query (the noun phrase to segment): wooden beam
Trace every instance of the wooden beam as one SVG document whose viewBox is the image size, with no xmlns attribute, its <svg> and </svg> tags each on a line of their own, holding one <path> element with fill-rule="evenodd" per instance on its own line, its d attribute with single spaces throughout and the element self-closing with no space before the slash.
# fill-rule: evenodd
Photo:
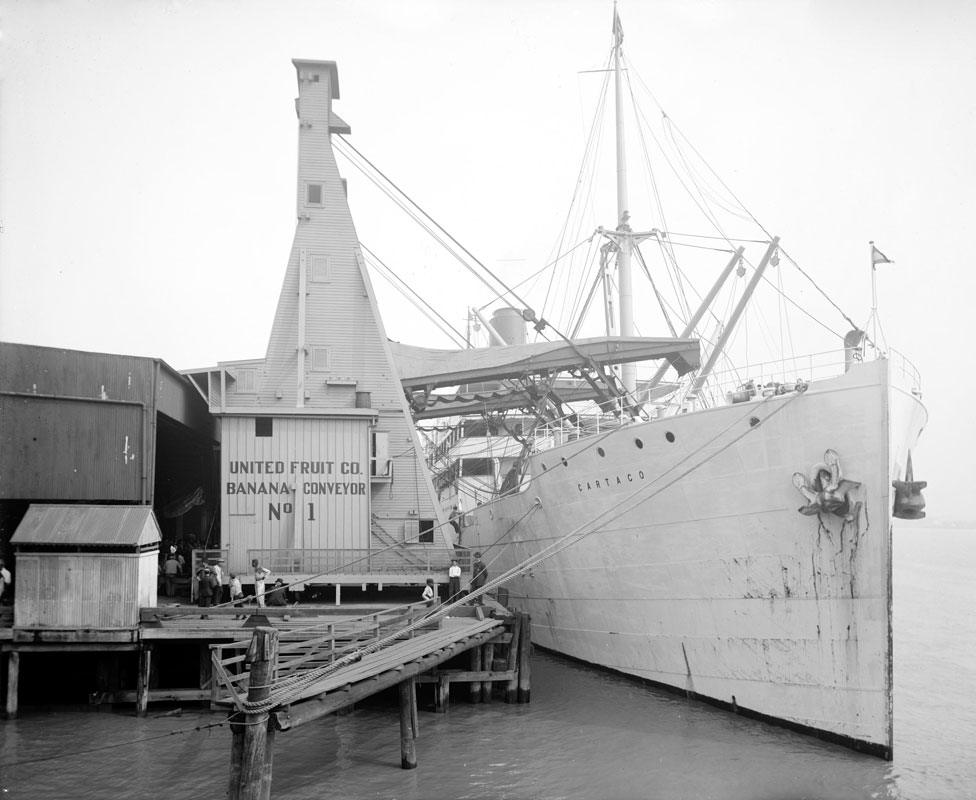
<svg viewBox="0 0 976 800">
<path fill-rule="evenodd" d="M 188 688 L 186 689 L 156 689 L 147 691 L 147 703 L 170 702 L 202 702 L 210 699 L 210 690 Z M 107 702 L 118 703 L 138 703 L 138 690 L 120 690 L 108 693 L 105 698 Z"/>
<path fill-rule="evenodd" d="M 20 653 L 17 651 L 9 652 L 8 659 L 6 714 L 8 718 L 16 718 L 18 711 L 18 692 L 19 670 Z"/>
<path fill-rule="evenodd" d="M 506 668 L 509 672 L 514 673 L 518 667 L 518 653 L 522 622 L 522 614 L 516 611 L 512 629 L 511 640 L 509 644 Z M 517 677 L 511 678 L 506 686 L 505 695 L 505 702 L 514 704 L 517 700 Z"/>
<path fill-rule="evenodd" d="M 489 642 L 482 646 L 482 664 L 484 668 L 490 672 L 492 670 L 494 658 L 494 642 Z M 490 679 L 486 679 L 482 686 L 482 701 L 486 703 L 490 703 L 492 699 L 493 682 Z"/>
<path fill-rule="evenodd" d="M 278 730 L 287 730 L 318 719 L 371 695 L 396 685 L 407 678 L 414 677 L 426 672 L 473 646 L 478 646 L 498 635 L 495 630 L 487 630 L 404 665 L 402 669 L 391 669 L 372 678 L 294 704 L 285 709 L 272 712 L 272 722 Z"/>
<path fill-rule="evenodd" d="M 531 644 L 531 617 L 526 612 L 523 617 L 519 640 L 518 703 L 530 703 L 530 666 Z"/>
<path fill-rule="evenodd" d="M 268 712 L 245 713 L 243 737 L 239 748 L 232 744 L 232 758 L 239 753 L 239 765 L 231 764 L 231 782 L 228 793 L 231 800 L 269 800 L 273 753 L 269 753 Z M 255 629 L 248 655 L 250 670 L 248 702 L 257 703 L 266 700 L 270 695 L 272 677 L 277 656 L 278 633 L 274 628 L 263 627 Z"/>
<path fill-rule="evenodd" d="M 438 683 L 442 675 L 446 675 L 451 682 L 464 683 L 476 681 L 482 682 L 487 681 L 507 681 L 517 679 L 517 670 L 510 671 L 506 670 L 497 671 L 491 670 L 472 671 L 458 670 L 446 670 L 444 671 L 435 671 L 430 674 L 418 676 L 417 682 L 423 684 Z"/>
<path fill-rule="evenodd" d="M 482 654 L 480 646 L 470 649 L 470 666 L 472 672 L 480 672 L 482 668 Z M 470 701 L 473 703 L 480 703 L 482 686 L 480 681 L 475 680 L 470 683 L 469 692 L 470 690 Z"/>
<path fill-rule="evenodd" d="M 408 770 L 418 768 L 415 742 L 416 694 L 416 688 L 414 679 L 410 678 L 399 684 L 399 711 L 401 758 L 401 767 Z"/>
<path fill-rule="evenodd" d="M 138 665 L 136 699 L 136 710 L 137 716 L 145 716 L 147 712 L 149 697 L 149 690 L 151 667 L 151 659 L 153 646 L 150 644 L 144 644 L 138 655 Z"/>
<path fill-rule="evenodd" d="M 435 710 L 439 713 L 447 713 L 449 708 L 450 690 L 450 677 L 446 674 L 442 672 L 437 686 L 435 702 Z"/>
</svg>

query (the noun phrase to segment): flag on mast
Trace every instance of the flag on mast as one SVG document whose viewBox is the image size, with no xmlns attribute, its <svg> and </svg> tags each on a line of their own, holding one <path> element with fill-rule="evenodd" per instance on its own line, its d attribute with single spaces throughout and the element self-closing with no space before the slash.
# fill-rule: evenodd
<svg viewBox="0 0 976 800">
<path fill-rule="evenodd" d="M 619 16 L 616 9 L 616 4 L 614 8 L 613 31 L 617 47 L 622 44 L 624 36 Z"/>
<path fill-rule="evenodd" d="M 871 260 L 873 270 L 878 264 L 885 263 L 895 263 L 885 255 L 876 247 L 872 240 L 871 245 Z"/>
</svg>

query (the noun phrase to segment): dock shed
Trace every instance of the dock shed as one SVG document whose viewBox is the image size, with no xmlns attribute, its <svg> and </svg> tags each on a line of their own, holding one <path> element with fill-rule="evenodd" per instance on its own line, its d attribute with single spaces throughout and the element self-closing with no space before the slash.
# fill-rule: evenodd
<svg viewBox="0 0 976 800">
<path fill-rule="evenodd" d="M 151 607 L 157 604 L 157 579 L 160 530 L 151 507 L 139 505 L 68 505 L 32 504 L 11 539 L 16 554 L 17 578 L 15 587 L 14 628 L 39 629 L 113 629 L 138 627 L 140 607 Z"/>
</svg>

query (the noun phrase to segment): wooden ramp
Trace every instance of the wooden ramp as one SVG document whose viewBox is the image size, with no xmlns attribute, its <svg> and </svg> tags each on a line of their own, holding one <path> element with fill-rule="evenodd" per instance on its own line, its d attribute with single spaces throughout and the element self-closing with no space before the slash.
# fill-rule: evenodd
<svg viewBox="0 0 976 800">
<path fill-rule="evenodd" d="M 438 710 L 446 710 L 451 680 L 471 683 L 474 701 L 490 702 L 492 684 L 505 681 L 507 702 L 528 702 L 530 623 L 528 615 L 505 612 L 504 616 L 486 617 L 483 607 L 454 604 L 430 615 L 430 609 L 398 630 L 365 643 L 360 636 L 370 634 L 353 620 L 344 622 L 344 639 L 340 642 L 336 623 L 301 641 L 280 641 L 283 632 L 271 627 L 255 627 L 251 641 L 212 646 L 214 683 L 220 687 L 216 702 L 231 707 L 232 744 L 229 795 L 233 800 L 270 797 L 273 745 L 277 732 L 289 730 L 347 707 L 364 698 L 395 686 L 399 688 L 401 765 L 405 770 L 417 767 L 415 740 L 419 733 L 416 691 L 419 675 L 439 683 Z M 464 652 L 470 652 L 472 669 L 436 671 L 437 666 Z M 496 644 L 508 646 L 504 657 L 494 658 Z"/>
</svg>

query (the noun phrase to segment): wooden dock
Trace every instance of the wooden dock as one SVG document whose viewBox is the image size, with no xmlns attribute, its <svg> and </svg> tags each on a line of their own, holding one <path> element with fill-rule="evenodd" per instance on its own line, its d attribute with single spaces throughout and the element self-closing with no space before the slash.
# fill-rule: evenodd
<svg viewBox="0 0 976 800">
<path fill-rule="evenodd" d="M 270 793 L 275 735 L 332 714 L 376 693 L 399 686 L 401 764 L 406 770 L 417 767 L 415 740 L 419 733 L 416 691 L 417 682 L 436 682 L 436 711 L 447 712 L 451 682 L 471 685 L 471 700 L 490 702 L 495 685 L 502 684 L 507 702 L 529 702 L 529 674 L 530 624 L 527 615 L 486 616 L 483 607 L 455 606 L 445 617 L 423 619 L 364 644 L 365 631 L 334 624 L 328 634 L 301 639 L 285 638 L 277 628 L 257 627 L 249 639 L 213 647 L 216 705 L 231 707 L 232 744 L 229 797 L 237 799 L 268 798 Z M 442 664 L 468 651 L 472 670 L 437 670 Z"/>
</svg>

